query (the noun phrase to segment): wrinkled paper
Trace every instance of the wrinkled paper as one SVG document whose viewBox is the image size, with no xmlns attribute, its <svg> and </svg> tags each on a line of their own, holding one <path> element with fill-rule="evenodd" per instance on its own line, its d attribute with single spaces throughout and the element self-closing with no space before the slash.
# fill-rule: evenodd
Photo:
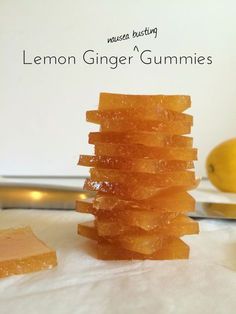
<svg viewBox="0 0 236 314">
<path fill-rule="evenodd" d="M 156 313 L 160 314 L 175 313 L 225 313 L 229 314 L 235 313 L 236 305 L 236 221 L 210 220 L 199 220 L 201 235 L 186 236 L 183 238 L 191 247 L 190 259 L 178 261 L 101 261 L 96 259 L 94 243 L 77 235 L 77 224 L 91 219 L 91 216 L 70 211 L 30 210 L 15 210 L 0 210 L 0 229 L 30 225 L 38 237 L 57 251 L 58 266 L 50 270 L 0 279 L 0 314 L 56 313 L 82 313 L 95 314 L 105 313 L 109 314 L 122 313 Z M 203 201 L 230 202 L 235 195 L 222 195 L 218 192 L 201 184 L 197 191 L 193 192 L 197 199 Z"/>
</svg>

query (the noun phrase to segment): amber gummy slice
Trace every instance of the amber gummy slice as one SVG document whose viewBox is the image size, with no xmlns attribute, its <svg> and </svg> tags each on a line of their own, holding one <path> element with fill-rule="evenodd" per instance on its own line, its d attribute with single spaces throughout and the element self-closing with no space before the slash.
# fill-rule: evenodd
<svg viewBox="0 0 236 314">
<path fill-rule="evenodd" d="M 138 201 L 132 201 L 128 199 L 122 199 L 110 194 L 101 193 L 97 193 L 95 197 L 93 202 L 93 206 L 95 210 L 103 209 L 110 210 L 122 210 L 126 209 L 135 210 L 160 211 L 175 212 L 189 212 L 194 211 L 195 205 L 195 201 L 193 197 L 185 191 L 177 191 L 173 188 L 168 189 L 163 189 L 159 190 L 157 194 L 150 198 L 144 200 Z M 86 202 L 81 201 L 77 201 L 77 207 L 83 209 L 83 206 L 88 206 Z"/>
<path fill-rule="evenodd" d="M 137 252 L 142 254 L 149 255 L 163 248 L 170 238 L 176 238 L 186 234 L 194 234 L 199 233 L 198 224 L 187 217 L 181 216 L 176 218 L 176 224 L 173 223 L 169 226 L 158 228 L 154 230 L 147 232 L 142 230 L 138 228 L 131 228 L 127 229 L 125 225 L 121 225 L 118 231 L 119 226 L 116 226 L 115 223 L 101 222 L 97 221 L 95 222 L 96 228 L 94 227 L 92 223 L 87 224 L 87 223 L 78 225 L 78 233 L 83 236 L 100 242 L 108 242 L 114 245 L 133 252 Z M 104 224 L 108 224 L 105 227 Z"/>
<path fill-rule="evenodd" d="M 122 247 L 123 248 L 136 252 L 144 254 L 151 254 L 159 249 L 161 249 L 163 244 L 163 236 L 155 234 L 141 234 L 137 232 L 130 234 L 121 235 L 115 238 L 109 238 L 101 237 L 97 235 L 97 230 L 89 224 L 79 224 L 78 227 L 78 233 L 83 236 L 87 237 L 91 239 L 100 241 L 105 242 L 109 242 Z"/>
<path fill-rule="evenodd" d="M 112 132 L 106 131 L 108 132 L 93 132 L 89 133 L 89 143 L 92 144 L 102 143 L 125 144 L 142 144 L 146 146 L 152 146 L 163 147 L 167 146 L 176 147 L 192 147 L 193 141 L 191 137 L 182 136 L 178 135 L 167 135 L 156 132 Z"/>
<path fill-rule="evenodd" d="M 113 240 L 113 243 L 118 245 L 123 248 L 128 250 L 131 251 L 143 254 L 148 255 L 152 254 L 163 247 L 163 235 L 159 234 L 158 235 L 154 234 L 146 233 L 147 234 L 142 234 L 138 232 L 135 232 L 135 233 L 120 235 L 117 239 Z"/>
<path fill-rule="evenodd" d="M 162 187 L 152 186 L 144 186 L 137 184 L 132 186 L 125 184 L 115 182 L 99 181 L 94 181 L 86 178 L 83 189 L 89 191 L 95 191 L 103 193 L 112 194 L 120 198 L 126 198 L 130 200 L 142 200 L 147 199 L 156 195 Z M 176 190 L 190 190 L 196 188 L 196 187 L 200 181 L 196 180 L 190 184 L 184 183 L 183 185 L 175 186 Z M 171 186 L 166 185 L 166 188 L 169 188 Z"/>
<path fill-rule="evenodd" d="M 100 210 L 114 211 L 123 210 L 141 210 L 159 212 L 189 212 L 194 211 L 195 206 L 195 202 L 194 198 L 185 191 L 181 191 L 177 192 L 173 191 L 174 192 L 169 192 L 171 197 L 166 194 L 160 192 L 148 199 L 142 200 L 141 201 L 135 200 L 130 200 L 118 198 L 118 197 L 111 194 L 101 193 L 97 193 L 92 202 L 79 200 L 76 203 L 76 210 L 79 212 L 96 214 Z"/>
<path fill-rule="evenodd" d="M 189 255 L 189 249 L 188 245 L 181 240 L 177 238 L 173 238 L 163 245 L 162 249 L 158 250 L 152 254 L 148 255 L 130 251 L 110 244 L 102 242 L 98 243 L 98 258 L 104 260 L 131 260 L 129 259 L 143 260 L 147 259 L 154 260 L 161 260 L 184 259 L 188 259 Z"/>
<path fill-rule="evenodd" d="M 129 225 L 129 222 L 119 222 L 119 220 L 116 221 L 109 218 L 106 219 L 98 217 L 96 221 L 96 224 L 98 235 L 104 237 L 115 237 L 122 234 L 127 234 L 135 232 L 141 235 L 150 234 L 160 234 L 167 237 L 181 237 L 188 234 L 199 234 L 199 224 L 190 218 L 183 215 L 178 215 L 178 216 L 169 220 L 165 218 L 159 222 L 159 225 L 152 229 L 149 229 L 151 225 L 146 224 L 146 229 L 132 225 Z M 145 220 L 141 222 L 144 223 Z"/>
<path fill-rule="evenodd" d="M 111 169 L 106 169 L 90 168 L 90 174 L 91 180 L 97 181 L 114 182 L 124 184 L 128 183 L 130 187 L 138 185 L 151 186 L 157 187 L 174 186 L 182 185 L 186 184 L 191 185 L 189 184 L 194 184 L 195 180 L 195 173 L 192 171 L 184 171 L 162 172 L 156 174 L 142 173 L 122 171 Z"/>
<path fill-rule="evenodd" d="M 191 125 L 187 123 L 184 123 L 180 121 L 173 121 L 171 122 L 167 121 L 145 120 L 134 120 L 119 119 L 115 120 L 105 120 L 101 121 L 100 125 L 100 129 L 102 132 L 113 131 L 117 132 L 140 131 L 158 132 L 172 135 L 180 135 L 189 134 L 191 130 Z"/>
<path fill-rule="evenodd" d="M 90 187 L 95 187 L 95 189 L 101 192 L 105 192 L 115 194 L 122 196 L 123 192 L 124 193 L 133 197 L 131 198 L 139 198 L 139 199 L 151 197 L 153 195 L 161 188 L 175 186 L 189 186 L 194 185 L 196 181 L 194 172 L 188 171 L 165 172 L 156 174 L 140 173 L 123 172 L 116 170 L 91 168 L 90 171 L 91 176 L 91 180 L 86 179 L 85 184 L 85 189 L 90 190 Z M 95 182 L 100 182 L 100 184 L 96 184 Z"/>
<path fill-rule="evenodd" d="M 187 109 L 191 106 L 191 101 L 190 96 L 180 95 L 128 95 L 122 94 L 104 93 L 100 93 L 99 104 L 99 110 L 106 110 L 113 109 L 111 110 L 124 109 L 135 109 L 142 108 L 144 109 L 148 107 L 154 110 L 160 106 L 167 109 L 179 112 L 182 112 Z"/>
<path fill-rule="evenodd" d="M 120 234 L 124 232 L 140 230 L 157 233 L 162 233 L 167 236 L 169 235 L 178 237 L 182 236 L 186 234 L 195 234 L 199 232 L 198 223 L 182 214 L 182 212 L 151 211 L 127 210 L 129 209 L 121 210 L 116 210 L 112 211 L 106 210 L 96 210 L 91 203 L 83 204 L 77 207 L 77 211 L 87 213 L 94 214 L 96 217 L 96 225 L 98 232 L 99 236 L 113 236 Z"/>
<path fill-rule="evenodd" d="M 192 161 L 170 160 L 145 159 L 126 158 L 122 157 L 108 156 L 98 156 L 84 155 L 80 155 L 80 158 L 78 164 L 83 166 L 100 168 L 111 169 L 116 169 L 133 172 L 143 172 L 153 174 L 158 173 L 162 171 L 173 171 L 184 170 L 194 168 L 194 165 Z"/>
<path fill-rule="evenodd" d="M 96 228 L 94 226 L 94 222 L 86 222 L 88 223 L 78 224 L 78 228 L 77 230 L 78 234 L 82 235 L 83 236 L 92 240 L 96 240 L 97 241 L 99 240 L 99 236 L 98 236 Z"/>
<path fill-rule="evenodd" d="M 50 248 L 36 237 L 30 228 L 26 227 L 27 228 L 12 229 L 8 229 L 0 231 L 0 277 L 4 277 L 16 274 L 21 274 L 43 270 L 50 269 L 57 265 L 57 261 L 56 252 Z"/>
<path fill-rule="evenodd" d="M 88 122 L 99 124 L 103 121 L 108 120 L 113 121 L 118 120 L 122 120 L 126 119 L 127 120 L 144 120 L 175 121 L 180 121 L 184 123 L 192 125 L 193 123 L 193 117 L 190 115 L 169 110 L 163 109 L 161 106 L 156 108 L 156 110 L 148 107 L 140 109 L 134 109 L 112 110 L 94 110 L 86 112 L 86 118 Z"/>
<path fill-rule="evenodd" d="M 102 144 L 100 143 L 95 145 L 95 155 L 100 156 L 110 156 L 130 158 L 135 158 L 137 159 L 142 158 L 146 158 L 162 160 L 175 160 L 192 161 L 197 159 L 197 149 L 193 148 L 188 148 L 156 147 L 149 147 L 142 145 L 136 144 L 132 145 L 118 144 Z"/>
<path fill-rule="evenodd" d="M 152 230 L 158 226 L 162 226 L 167 224 L 171 222 L 178 214 L 178 212 L 151 211 L 131 210 L 118 210 L 114 211 L 104 210 L 96 210 L 90 202 L 89 206 L 87 202 L 87 206 L 82 204 L 82 206 L 78 206 L 77 211 L 80 212 L 93 214 L 97 217 L 98 221 L 108 220 L 113 223 L 118 225 L 118 223 L 122 224 L 127 225 L 138 227 L 145 230 Z"/>
</svg>

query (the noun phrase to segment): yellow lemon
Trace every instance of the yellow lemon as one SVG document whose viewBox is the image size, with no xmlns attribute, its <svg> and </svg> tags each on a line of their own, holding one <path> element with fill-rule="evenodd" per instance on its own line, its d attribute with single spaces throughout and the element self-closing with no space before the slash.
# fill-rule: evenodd
<svg viewBox="0 0 236 314">
<path fill-rule="evenodd" d="M 229 140 L 222 143 L 214 148 L 207 157 L 206 166 L 208 177 L 212 184 L 222 191 L 229 192 L 236 192 L 236 138 L 234 138 Z"/>
</svg>

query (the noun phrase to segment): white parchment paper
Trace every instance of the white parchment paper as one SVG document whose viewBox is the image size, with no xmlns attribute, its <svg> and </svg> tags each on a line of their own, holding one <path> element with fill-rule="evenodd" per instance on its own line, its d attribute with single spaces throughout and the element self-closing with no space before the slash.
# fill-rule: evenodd
<svg viewBox="0 0 236 314">
<path fill-rule="evenodd" d="M 189 260 L 173 261 L 100 261 L 95 258 L 93 242 L 76 235 L 77 223 L 92 219 L 91 216 L 68 211 L 32 210 L 15 210 L 0 210 L 0 229 L 11 227 L 30 225 L 37 236 L 50 246 L 56 249 L 58 258 L 58 266 L 51 270 L 0 279 L 0 314 L 57 313 L 115 314 L 120 313 L 156 313 L 160 314 L 173 313 L 199 313 L 230 314 L 236 313 L 236 221 L 200 220 L 201 235 L 185 236 L 184 240 L 191 246 L 191 255 Z M 194 193 L 202 200 L 212 200 L 215 193 L 215 201 L 225 200 L 232 201 L 232 193 L 229 198 L 204 186 Z"/>
</svg>

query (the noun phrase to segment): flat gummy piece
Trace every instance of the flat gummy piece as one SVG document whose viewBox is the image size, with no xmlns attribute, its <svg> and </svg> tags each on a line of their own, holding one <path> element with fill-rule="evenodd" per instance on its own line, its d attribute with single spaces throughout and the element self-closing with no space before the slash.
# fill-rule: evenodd
<svg viewBox="0 0 236 314">
<path fill-rule="evenodd" d="M 94 226 L 94 221 L 90 222 L 79 224 L 78 225 L 77 233 L 82 236 L 88 238 L 92 240 L 94 240 L 98 241 L 99 239 L 96 228 Z"/>
<path fill-rule="evenodd" d="M 179 112 L 182 112 L 187 109 L 191 106 L 191 100 L 190 96 L 184 95 L 128 95 L 124 94 L 104 93 L 100 93 L 99 104 L 99 110 L 106 110 L 113 109 L 111 110 L 134 108 L 134 109 L 141 108 L 147 108 L 147 107 L 155 109 L 160 106 L 167 109 Z"/>
<path fill-rule="evenodd" d="M 118 119 L 125 120 L 123 119 L 132 120 L 140 119 L 144 120 L 175 121 L 180 121 L 187 124 L 192 125 L 193 123 L 193 117 L 190 115 L 169 110 L 165 109 L 160 106 L 154 109 L 147 106 L 146 108 L 131 109 L 109 110 L 92 110 L 86 112 L 86 120 L 92 123 L 99 124 L 105 120 L 111 120 L 113 121 Z"/>
<path fill-rule="evenodd" d="M 17 274 L 21 274 L 43 270 L 50 269 L 57 265 L 57 261 L 56 252 L 50 248 L 35 236 L 30 227 L 23 228 L 13 229 L 0 230 L 0 277 L 4 277 Z"/>
<path fill-rule="evenodd" d="M 198 233 L 198 224 L 192 220 L 187 217 L 181 216 L 179 218 L 177 217 L 178 222 L 176 222 L 176 230 L 179 229 L 178 231 L 172 230 L 169 234 L 164 232 L 163 233 L 164 229 L 159 231 L 158 230 L 152 231 L 144 231 L 137 228 L 126 230 L 126 226 L 123 224 L 123 230 L 117 231 L 115 234 L 112 230 L 108 230 L 109 226 L 106 227 L 105 227 L 108 232 L 100 234 L 98 230 L 102 227 L 97 225 L 97 222 L 91 222 L 78 225 L 78 234 L 93 240 L 97 241 L 101 244 L 110 244 L 118 250 L 123 249 L 134 252 L 146 255 L 152 254 L 169 246 L 170 243 L 176 242 L 181 245 L 178 238 L 183 235 L 188 234 L 194 234 Z M 182 228 L 186 230 L 182 235 L 180 229 L 180 224 L 182 224 Z M 112 228 L 117 228 L 120 226 L 110 226 Z M 188 227 L 187 225 L 191 225 Z"/>
<path fill-rule="evenodd" d="M 161 221 L 159 226 L 158 226 L 153 229 L 149 229 L 149 224 L 146 229 L 141 229 L 143 228 L 139 226 L 130 225 L 126 222 L 120 222 L 110 218 L 105 219 L 101 218 L 96 218 L 96 225 L 97 231 L 99 236 L 106 237 L 114 237 L 123 234 L 127 234 L 135 232 L 139 232 L 141 234 L 161 234 L 167 237 L 169 236 L 174 237 L 181 237 L 188 234 L 199 234 L 199 223 L 183 215 L 180 215 L 175 218 L 169 220 L 169 223 L 165 222 L 165 218 Z M 143 226 L 146 221 L 143 222 Z"/>
<path fill-rule="evenodd" d="M 115 183 L 127 184 L 131 187 L 136 185 L 143 186 L 141 185 L 157 187 L 181 185 L 188 184 L 194 184 L 195 180 L 195 173 L 192 171 L 182 171 L 164 172 L 160 172 L 156 174 L 142 173 L 121 171 L 114 169 L 106 169 L 90 168 L 90 174 L 91 180 L 96 181 L 117 182 Z"/>
<path fill-rule="evenodd" d="M 105 143 L 122 144 L 142 144 L 147 146 L 156 147 L 163 147 L 167 146 L 174 147 L 192 147 L 193 143 L 193 138 L 185 136 L 177 135 L 168 135 L 155 132 L 112 132 L 106 131 L 108 132 L 89 132 L 89 144 Z"/>
<path fill-rule="evenodd" d="M 99 156 L 85 155 L 81 155 L 79 160 L 78 165 L 90 167 L 94 167 L 108 169 L 118 169 L 133 172 L 142 172 L 149 173 L 153 174 L 158 173 L 161 171 L 171 171 L 185 170 L 194 168 L 194 165 L 192 161 L 172 160 L 145 159 L 140 159 L 120 157 L 110 156 Z"/>
<path fill-rule="evenodd" d="M 154 197 L 159 192 L 162 187 L 152 186 L 143 186 L 139 184 L 130 186 L 128 183 L 126 184 L 114 182 L 100 181 L 94 181 L 90 179 L 86 179 L 84 185 L 83 189 L 89 191 L 95 191 L 114 195 L 120 198 L 123 198 L 131 200 L 145 200 L 149 198 Z M 199 183 L 199 180 L 195 180 L 195 182 L 191 184 L 184 183 L 183 185 L 175 186 L 176 189 L 184 191 L 189 190 L 196 188 Z M 167 186 L 166 184 L 165 188 L 169 188 L 174 186 Z"/>
<path fill-rule="evenodd" d="M 154 253 L 149 255 L 134 252 L 114 246 L 108 243 L 103 243 L 105 242 L 98 243 L 98 249 L 97 253 L 98 259 L 107 260 L 143 260 L 147 259 L 154 260 L 162 260 L 185 259 L 189 259 L 189 246 L 181 240 L 177 238 L 173 238 L 167 243 L 161 249 Z"/>
<path fill-rule="evenodd" d="M 111 241 L 115 246 L 117 245 L 135 252 L 138 252 L 144 254 L 151 254 L 162 247 L 163 241 L 163 236 L 155 234 L 145 234 L 135 233 L 127 235 L 121 235 L 115 238 L 104 237 L 100 237 L 97 233 L 96 227 L 91 226 L 93 223 L 78 224 L 78 234 L 88 238 L 94 240 L 101 242 Z"/>
<path fill-rule="evenodd" d="M 114 210 L 114 211 L 99 209 L 101 210 L 97 210 L 91 205 L 93 204 L 87 205 L 90 203 L 79 203 L 77 210 L 79 212 L 86 212 L 95 215 L 98 223 L 103 221 L 103 222 L 108 220 L 111 223 L 128 225 L 138 227 L 145 230 L 152 230 L 158 226 L 162 226 L 167 224 L 171 222 L 180 213 L 176 212 L 150 211 L 140 210 L 127 210 L 129 209 L 121 210 Z"/>
<path fill-rule="evenodd" d="M 124 144 L 116 144 L 106 143 L 104 144 L 100 143 L 95 145 L 95 155 L 100 156 L 110 156 L 130 158 L 135 158 L 137 159 L 142 158 L 146 158 L 164 160 L 175 160 L 190 161 L 197 160 L 197 149 L 193 148 L 173 147 L 150 147 L 139 144 L 128 145 Z"/>
<path fill-rule="evenodd" d="M 151 198 L 145 200 L 139 201 L 134 201 L 126 199 L 121 199 L 116 196 L 110 194 L 97 193 L 93 201 L 93 206 L 95 209 L 118 210 L 130 209 L 137 210 L 163 211 L 178 212 L 189 212 L 194 211 L 195 205 L 195 200 L 190 194 L 185 191 L 176 191 L 172 188 L 170 189 L 162 189 L 155 195 Z M 78 206 L 82 206 L 87 203 L 82 201 L 78 201 Z"/>
<path fill-rule="evenodd" d="M 146 120 L 134 120 L 118 119 L 116 120 L 102 120 L 100 124 L 100 129 L 102 132 L 113 131 L 119 132 L 134 131 L 147 131 L 158 132 L 170 135 L 180 135 L 189 134 L 191 131 L 191 125 L 180 121 L 168 121 Z"/>
</svg>

